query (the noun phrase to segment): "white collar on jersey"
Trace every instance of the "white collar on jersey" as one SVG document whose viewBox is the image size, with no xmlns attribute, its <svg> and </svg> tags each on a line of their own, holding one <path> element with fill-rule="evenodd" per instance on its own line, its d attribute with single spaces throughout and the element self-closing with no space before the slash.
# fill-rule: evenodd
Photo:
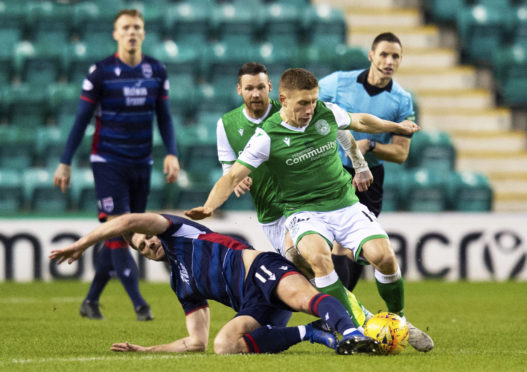
<svg viewBox="0 0 527 372">
<path fill-rule="evenodd" d="M 270 103 L 265 114 L 261 117 L 257 119 L 253 118 L 248 115 L 246 111 L 246 107 L 244 107 L 242 113 L 243 111 L 244 116 L 250 121 L 255 124 L 261 124 L 268 116 L 270 112 L 272 106 Z"/>
</svg>

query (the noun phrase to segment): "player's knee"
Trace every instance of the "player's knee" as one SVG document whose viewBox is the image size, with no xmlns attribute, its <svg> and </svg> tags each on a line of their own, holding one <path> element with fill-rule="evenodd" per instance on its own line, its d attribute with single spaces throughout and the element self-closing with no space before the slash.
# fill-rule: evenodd
<svg viewBox="0 0 527 372">
<path fill-rule="evenodd" d="M 326 252 L 314 252 L 309 255 L 309 259 L 307 256 L 306 258 L 316 276 L 327 275 L 332 272 L 334 268 L 330 252 L 328 251 Z"/>
<path fill-rule="evenodd" d="M 394 252 L 390 249 L 380 251 L 376 258 L 375 262 L 370 263 L 380 272 L 386 275 L 394 274 L 397 270 L 397 261 Z"/>
<path fill-rule="evenodd" d="M 229 354 L 240 353 L 244 351 L 240 350 L 239 343 L 241 340 L 234 341 L 220 334 L 214 340 L 214 354 Z"/>
</svg>

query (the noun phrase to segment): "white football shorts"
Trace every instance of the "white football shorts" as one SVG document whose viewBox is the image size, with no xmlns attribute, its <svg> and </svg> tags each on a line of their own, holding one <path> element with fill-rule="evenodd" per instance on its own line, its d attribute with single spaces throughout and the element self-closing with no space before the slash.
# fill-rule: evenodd
<svg viewBox="0 0 527 372">
<path fill-rule="evenodd" d="M 332 247 L 334 240 L 347 249 L 351 249 L 356 261 L 366 263 L 359 255 L 362 249 L 364 243 L 370 240 L 380 238 L 388 238 L 387 234 L 378 221 L 373 213 L 369 211 L 367 207 L 358 202 L 350 206 L 338 210 L 325 212 L 313 212 L 309 211 L 296 213 L 290 216 L 286 220 L 286 225 L 296 246 L 301 238 L 306 235 L 316 233 L 326 239 Z"/>
<path fill-rule="evenodd" d="M 282 217 L 272 222 L 264 224 L 261 224 L 262 229 L 276 252 L 284 256 L 284 245 L 285 237 L 287 230 L 285 224 L 286 219 L 284 215 Z"/>
</svg>

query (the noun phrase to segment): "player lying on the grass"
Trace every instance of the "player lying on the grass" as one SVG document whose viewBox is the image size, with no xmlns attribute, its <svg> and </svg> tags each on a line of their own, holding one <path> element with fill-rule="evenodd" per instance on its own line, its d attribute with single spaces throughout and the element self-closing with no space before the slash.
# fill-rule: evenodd
<svg viewBox="0 0 527 372">
<path fill-rule="evenodd" d="M 167 344 L 145 347 L 128 343 L 115 343 L 110 350 L 117 351 L 183 352 L 190 351 L 205 351 L 209 337 L 210 315 L 207 299 L 215 300 L 233 308 L 238 314 L 221 328 L 214 341 L 214 352 L 220 354 L 245 353 L 275 353 L 283 351 L 302 341 L 316 342 L 336 350 L 340 354 L 352 354 L 356 352 L 374 352 L 377 344 L 373 339 L 365 336 L 356 328 L 344 306 L 332 296 L 318 292 L 290 261 L 276 253 L 257 251 L 250 246 L 228 236 L 216 233 L 204 226 L 184 218 L 167 214 L 142 213 L 124 215 L 102 224 L 91 232 L 66 248 L 52 251 L 49 257 L 59 264 L 67 260 L 69 264 L 80 258 L 85 250 L 98 241 L 122 235 L 147 258 L 159 260 L 165 255 L 171 266 L 171 285 L 185 311 L 188 336 Z M 340 342 L 333 334 L 318 329 L 312 324 L 295 327 L 284 327 L 290 316 L 290 311 L 298 311 L 322 317 L 328 325 L 342 335 Z"/>
</svg>

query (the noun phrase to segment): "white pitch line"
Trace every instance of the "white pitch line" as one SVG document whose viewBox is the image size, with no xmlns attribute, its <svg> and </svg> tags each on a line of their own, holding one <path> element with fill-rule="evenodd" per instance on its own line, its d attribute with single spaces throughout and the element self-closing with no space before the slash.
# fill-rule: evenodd
<svg viewBox="0 0 527 372">
<path fill-rule="evenodd" d="M 0 303 L 7 304 L 16 304 L 41 303 L 71 303 L 82 302 L 83 297 L 59 297 L 45 298 L 23 297 L 8 297 L 4 298 L 0 298 Z"/>
<path fill-rule="evenodd" d="M 61 362 L 65 363 L 78 362 L 106 361 L 139 360 L 178 359 L 186 358 L 190 356 L 194 357 L 205 357 L 207 354 L 198 354 L 192 353 L 192 355 L 185 354 L 163 355 L 143 355 L 139 356 L 140 353 L 134 353 L 134 357 L 128 356 L 102 357 L 88 357 L 66 358 L 53 358 L 31 359 L 13 359 L 5 363 L 22 364 L 33 364 L 54 363 Z"/>
</svg>

